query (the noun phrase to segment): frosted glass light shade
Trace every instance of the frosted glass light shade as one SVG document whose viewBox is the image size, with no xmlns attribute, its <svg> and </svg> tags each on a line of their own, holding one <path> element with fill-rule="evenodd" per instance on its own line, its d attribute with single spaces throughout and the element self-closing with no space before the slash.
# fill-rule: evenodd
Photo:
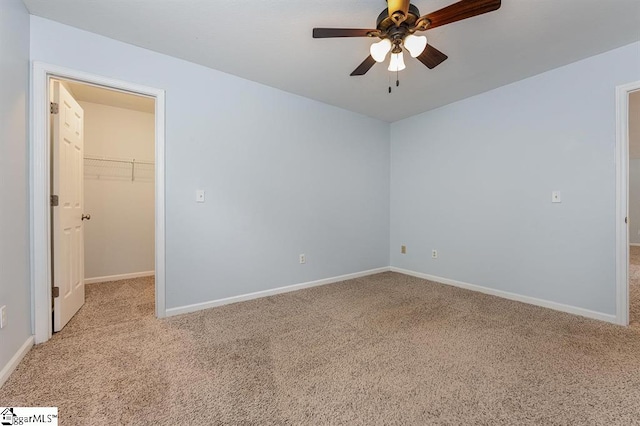
<svg viewBox="0 0 640 426">
<path fill-rule="evenodd" d="M 403 70 L 406 68 L 403 57 L 403 53 L 401 51 L 400 53 L 391 55 L 390 63 L 388 69 L 390 71 L 394 71 L 394 72 Z"/>
<path fill-rule="evenodd" d="M 387 54 L 391 49 L 391 41 L 388 39 L 383 39 L 378 42 L 371 45 L 370 49 L 370 53 L 373 58 L 376 62 L 384 62 Z"/>
<path fill-rule="evenodd" d="M 427 44 L 427 40 L 426 36 L 417 36 L 412 34 L 405 37 L 404 42 L 404 47 L 410 52 L 411 56 L 415 58 L 421 54 L 425 49 Z"/>
</svg>

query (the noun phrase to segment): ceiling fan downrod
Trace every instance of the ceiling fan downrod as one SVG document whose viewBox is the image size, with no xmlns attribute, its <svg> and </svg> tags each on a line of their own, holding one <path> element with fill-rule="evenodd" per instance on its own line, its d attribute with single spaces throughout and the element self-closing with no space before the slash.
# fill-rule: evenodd
<svg viewBox="0 0 640 426">
<path fill-rule="evenodd" d="M 388 15 L 392 22 L 398 27 L 408 18 L 410 1 L 406 0 L 387 0 Z"/>
</svg>

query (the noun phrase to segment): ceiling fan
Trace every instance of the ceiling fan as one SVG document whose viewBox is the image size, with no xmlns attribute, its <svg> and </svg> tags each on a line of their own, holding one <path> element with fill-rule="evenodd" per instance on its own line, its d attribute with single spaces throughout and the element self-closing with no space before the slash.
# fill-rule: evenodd
<svg viewBox="0 0 640 426">
<path fill-rule="evenodd" d="M 426 36 L 418 36 L 414 34 L 420 32 L 500 9 L 501 0 L 463 0 L 421 17 L 418 8 L 407 0 L 387 0 L 387 8 L 383 10 L 377 18 L 376 29 L 320 28 L 313 28 L 313 38 L 358 37 L 376 37 L 381 40 L 371 45 L 369 56 L 349 75 L 358 76 L 366 74 L 376 62 L 384 62 L 388 53 L 392 52 L 388 70 L 397 72 L 405 69 L 403 54 L 403 48 L 429 68 L 433 69 L 449 57 L 429 44 L 428 45 Z"/>
</svg>

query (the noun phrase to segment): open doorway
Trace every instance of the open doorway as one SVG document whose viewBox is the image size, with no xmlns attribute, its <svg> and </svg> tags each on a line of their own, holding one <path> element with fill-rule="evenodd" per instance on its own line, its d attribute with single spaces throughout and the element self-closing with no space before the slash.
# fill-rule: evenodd
<svg viewBox="0 0 640 426">
<path fill-rule="evenodd" d="M 51 78 L 49 90 L 51 109 L 51 192 L 57 200 L 51 208 L 52 312 L 53 333 L 69 327 L 74 331 L 150 316 L 154 313 L 155 244 L 154 240 L 155 122 L 155 99 L 147 97 L 65 79 Z"/>
<path fill-rule="evenodd" d="M 33 330 L 36 343 L 42 343 L 51 338 L 53 329 L 52 302 L 55 291 L 52 286 L 54 270 L 52 259 L 52 221 L 51 206 L 55 201 L 52 193 L 51 140 L 50 118 L 52 106 L 49 100 L 50 83 L 52 79 L 62 80 L 107 89 L 121 93 L 146 96 L 154 102 L 154 169 L 152 173 L 154 180 L 154 207 L 155 279 L 152 287 L 155 298 L 152 298 L 156 317 L 166 317 L 165 298 L 165 185 L 164 180 L 165 160 L 164 151 L 165 129 L 165 90 L 158 89 L 40 62 L 34 62 L 32 71 L 31 110 L 30 180 L 31 192 L 31 258 Z M 78 172 L 79 168 L 75 168 L 75 174 L 84 178 L 84 171 Z M 93 278 L 103 279 L 114 275 L 101 275 Z M 77 272 L 76 276 L 84 278 L 84 271 Z M 82 154 L 81 163 L 83 169 L 86 160 Z M 154 309 L 149 304 L 143 310 Z M 82 211 L 82 216 L 91 213 Z M 80 156 L 74 153 L 76 160 Z M 115 308 L 114 315 L 119 311 Z"/>
<path fill-rule="evenodd" d="M 640 281 L 636 272 L 636 265 L 637 257 L 631 258 L 637 249 L 630 245 L 637 241 L 634 233 L 638 235 L 638 225 L 640 225 L 640 218 L 635 218 L 630 215 L 635 214 L 636 208 L 632 203 L 636 203 L 638 196 L 636 185 L 632 180 L 636 179 L 635 159 L 630 157 L 636 156 L 636 147 L 631 147 L 631 137 L 636 138 L 631 132 L 630 128 L 633 124 L 635 134 L 638 121 L 637 97 L 640 92 L 640 81 L 616 86 L 616 137 L 615 154 L 616 176 L 616 205 L 615 210 L 616 244 L 615 248 L 616 294 L 616 323 L 626 326 L 631 324 L 630 316 L 633 315 L 633 326 L 640 327 L 638 315 L 638 285 Z"/>
<path fill-rule="evenodd" d="M 629 325 L 640 328 L 640 91 L 629 92 L 628 104 L 629 178 L 628 204 L 629 216 L 629 305 Z"/>
</svg>

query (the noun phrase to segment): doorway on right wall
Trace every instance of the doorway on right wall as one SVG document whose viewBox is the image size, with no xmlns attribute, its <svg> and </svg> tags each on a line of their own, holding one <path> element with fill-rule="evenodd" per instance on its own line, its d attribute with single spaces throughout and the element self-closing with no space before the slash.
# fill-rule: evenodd
<svg viewBox="0 0 640 426">
<path fill-rule="evenodd" d="M 629 196 L 628 200 L 629 218 L 629 241 L 630 245 L 629 252 L 629 326 L 640 328 L 640 91 L 636 91 L 629 94 L 628 124 L 629 134 Z"/>
</svg>

